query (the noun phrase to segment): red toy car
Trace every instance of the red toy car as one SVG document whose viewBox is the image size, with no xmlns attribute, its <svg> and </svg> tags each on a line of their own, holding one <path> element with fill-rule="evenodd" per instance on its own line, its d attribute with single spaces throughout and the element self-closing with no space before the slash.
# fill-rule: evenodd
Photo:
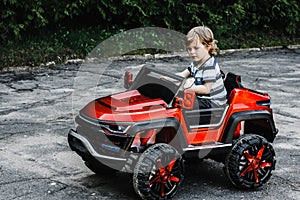
<svg viewBox="0 0 300 200">
<path fill-rule="evenodd" d="M 257 188 L 268 181 L 275 166 L 275 153 L 271 144 L 278 132 L 274 123 L 270 98 L 268 94 L 241 87 L 239 83 L 239 77 L 229 73 L 223 80 L 228 93 L 228 101 L 225 107 L 198 110 L 194 108 L 195 92 L 181 90 L 185 79 L 176 75 L 161 71 L 152 66 L 143 66 L 133 82 L 131 73 L 126 71 L 124 85 L 127 91 L 94 100 L 85 106 L 76 118 L 77 125 L 76 130 L 69 130 L 68 139 L 70 147 L 82 157 L 88 167 L 96 173 L 106 173 L 113 169 L 133 173 L 133 186 L 137 194 L 143 199 L 167 199 L 173 197 L 184 177 L 184 160 L 193 157 L 201 159 L 210 158 L 224 163 L 225 172 L 232 183 L 239 188 Z"/>
</svg>

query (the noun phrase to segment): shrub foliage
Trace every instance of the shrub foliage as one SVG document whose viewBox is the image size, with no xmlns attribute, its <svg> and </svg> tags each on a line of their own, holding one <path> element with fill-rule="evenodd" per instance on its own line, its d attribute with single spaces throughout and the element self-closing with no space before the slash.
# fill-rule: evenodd
<svg viewBox="0 0 300 200">
<path fill-rule="evenodd" d="M 209 26 L 214 30 L 215 34 L 221 36 L 232 35 L 250 30 L 277 31 L 284 34 L 299 34 L 298 25 L 300 21 L 300 1 L 296 0 L 217 0 L 211 1 L 197 0 L 162 0 L 158 1 L 148 0 L 120 0 L 116 1 L 110 0 L 69 0 L 65 1 L 57 0 L 33 0 L 29 1 L 3 0 L 0 3 L 0 40 L 4 42 L 22 39 L 23 35 L 35 33 L 43 28 L 56 28 L 61 26 L 78 25 L 93 25 L 102 26 L 104 29 L 108 27 L 115 27 L 123 29 L 150 26 L 158 26 L 173 29 L 184 33 L 194 26 L 203 24 Z"/>
</svg>

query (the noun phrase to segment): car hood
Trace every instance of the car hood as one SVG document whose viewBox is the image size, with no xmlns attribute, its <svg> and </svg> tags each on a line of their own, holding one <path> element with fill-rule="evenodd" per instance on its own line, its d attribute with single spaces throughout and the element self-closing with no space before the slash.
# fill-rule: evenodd
<svg viewBox="0 0 300 200">
<path fill-rule="evenodd" d="M 107 120 L 111 120 L 115 121 L 117 116 L 119 121 L 124 121 L 129 119 L 132 120 L 136 117 L 138 118 L 141 114 L 143 115 L 151 113 L 159 112 L 163 109 L 165 111 L 167 106 L 166 102 L 161 99 L 151 99 L 147 97 L 142 95 L 137 90 L 129 91 L 112 95 L 94 100 L 84 107 L 80 112 L 80 114 L 94 119 Z"/>
</svg>

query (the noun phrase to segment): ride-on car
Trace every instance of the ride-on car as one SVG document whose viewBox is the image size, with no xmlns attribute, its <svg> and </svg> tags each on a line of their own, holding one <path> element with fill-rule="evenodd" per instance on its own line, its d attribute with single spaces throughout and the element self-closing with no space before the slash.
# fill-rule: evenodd
<svg viewBox="0 0 300 200">
<path fill-rule="evenodd" d="M 139 72 L 134 80 L 132 73 L 126 72 L 124 76 L 124 86 L 127 90 L 123 92 L 96 99 L 86 105 L 79 113 L 75 120 L 76 124 L 75 129 L 71 129 L 68 135 L 68 141 L 71 149 L 81 156 L 87 167 L 96 173 L 113 173 L 113 169 L 131 173 L 133 178 L 133 187 L 139 197 L 143 199 L 168 199 L 173 197 L 184 177 L 184 161 L 193 158 L 202 159 L 209 158 L 224 163 L 224 171 L 233 185 L 241 189 L 256 188 L 267 182 L 275 168 L 275 153 L 272 144 L 277 132 L 273 118 L 269 94 L 242 87 L 239 76 L 229 73 L 224 77 L 224 83 L 228 93 L 228 98 L 226 106 L 207 109 L 198 109 L 195 93 L 184 89 L 185 78 L 158 69 L 153 66 L 145 65 Z"/>
</svg>

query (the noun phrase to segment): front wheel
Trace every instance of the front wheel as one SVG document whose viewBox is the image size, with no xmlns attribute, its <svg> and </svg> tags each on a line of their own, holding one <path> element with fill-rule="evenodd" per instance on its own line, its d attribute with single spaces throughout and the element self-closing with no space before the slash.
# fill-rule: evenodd
<svg viewBox="0 0 300 200">
<path fill-rule="evenodd" d="M 183 173 L 184 171 L 183 160 L 180 154 L 172 146 L 165 144 L 157 144 L 148 148 L 140 157 L 134 170 L 133 179 L 133 185 L 136 192 L 142 199 L 168 199 L 172 197 L 176 192 L 180 184 L 184 177 Z"/>
<path fill-rule="evenodd" d="M 256 188 L 261 186 L 268 181 L 272 174 L 272 172 L 275 168 L 275 163 L 276 163 L 274 150 L 271 144 L 264 138 L 258 135 L 246 135 L 242 137 L 233 145 L 232 149 L 229 153 L 225 162 L 225 172 L 230 180 L 235 186 L 239 188 L 244 189 Z"/>
</svg>

